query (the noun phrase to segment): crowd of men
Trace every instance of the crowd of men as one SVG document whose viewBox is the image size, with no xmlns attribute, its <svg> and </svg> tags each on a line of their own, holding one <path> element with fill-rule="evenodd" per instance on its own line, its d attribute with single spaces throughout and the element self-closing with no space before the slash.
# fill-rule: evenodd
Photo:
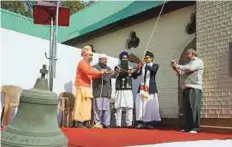
<svg viewBox="0 0 232 147">
<path fill-rule="evenodd" d="M 157 122 L 161 122 L 160 110 L 159 112 L 158 90 L 156 82 L 156 75 L 159 68 L 158 64 L 154 63 L 154 54 L 148 50 L 144 57 L 144 63 L 140 62 L 135 66 L 132 66 L 129 61 L 129 55 L 127 51 L 123 51 L 119 54 L 120 64 L 113 69 L 107 66 L 107 55 L 103 54 L 100 54 L 98 63 L 91 67 L 91 63 L 93 56 L 92 48 L 89 46 L 85 46 L 82 50 L 81 55 L 83 58 L 77 66 L 75 83 L 76 89 L 76 96 L 74 106 L 73 117 L 76 127 L 85 128 L 88 122 L 93 119 L 94 122 L 93 128 L 108 128 L 112 127 L 111 120 L 111 109 L 110 104 L 111 100 L 112 86 L 111 79 L 116 78 L 116 91 L 114 99 L 114 107 L 116 110 L 115 127 L 118 128 L 125 127 L 142 129 L 140 128 L 154 129 Z M 200 108 L 200 104 L 202 93 L 202 82 L 203 68 L 204 68 L 202 60 L 198 58 L 195 49 L 188 49 L 185 53 L 185 57 L 190 61 L 184 65 L 179 65 L 174 61 L 171 62 L 171 66 L 181 78 L 181 85 L 183 90 L 184 102 L 184 115 L 186 119 L 186 124 L 184 130 L 191 133 L 195 133 L 199 132 Z M 134 101 L 132 90 L 132 79 L 136 79 L 140 76 L 142 76 L 135 100 Z M 125 111 L 125 120 L 126 126 L 122 126 L 122 111 Z M 135 120 L 133 120 L 133 109 L 135 112 Z M 92 118 L 92 109 L 93 111 L 93 118 Z"/>
</svg>

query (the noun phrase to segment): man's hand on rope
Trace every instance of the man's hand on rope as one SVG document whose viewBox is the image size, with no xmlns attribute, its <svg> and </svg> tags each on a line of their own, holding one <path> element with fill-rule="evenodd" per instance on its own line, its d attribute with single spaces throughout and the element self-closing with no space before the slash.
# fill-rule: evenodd
<svg viewBox="0 0 232 147">
<path fill-rule="evenodd" d="M 142 61 L 141 63 L 140 61 L 137 65 L 136 69 L 140 69 L 143 65 Z"/>
<path fill-rule="evenodd" d="M 171 62 L 171 66 L 174 70 L 175 69 L 177 68 L 177 64 L 173 59 Z"/>
<path fill-rule="evenodd" d="M 142 68 L 143 65 L 142 62 L 139 62 L 136 67 L 135 69 L 132 69 L 127 72 L 130 74 L 134 73 L 138 71 Z"/>
<path fill-rule="evenodd" d="M 171 66 L 174 71 L 176 72 L 176 76 L 180 76 L 181 72 L 180 71 L 177 67 L 178 67 L 178 65 L 173 59 L 171 62 Z"/>
<path fill-rule="evenodd" d="M 114 74 L 114 71 L 112 70 L 108 70 L 108 72 L 107 70 L 105 74 Z"/>
<path fill-rule="evenodd" d="M 102 69 L 100 70 L 101 74 L 105 74 L 107 71 L 107 69 Z"/>
</svg>

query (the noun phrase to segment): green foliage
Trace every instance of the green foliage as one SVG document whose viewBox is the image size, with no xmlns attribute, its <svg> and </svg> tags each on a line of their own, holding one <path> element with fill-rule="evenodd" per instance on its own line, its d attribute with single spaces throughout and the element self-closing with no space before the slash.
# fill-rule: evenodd
<svg viewBox="0 0 232 147">
<path fill-rule="evenodd" d="M 82 3 L 78 0 L 73 0 L 71 1 L 61 1 L 61 6 L 62 6 L 66 7 L 70 9 L 70 13 L 72 14 L 76 12 L 85 7 L 83 3 Z"/>
<path fill-rule="evenodd" d="M 32 17 L 33 13 L 33 6 L 35 3 L 35 1 L 24 1 L 21 3 L 24 3 L 24 9 L 26 12 L 26 16 L 28 17 Z"/>
<path fill-rule="evenodd" d="M 13 12 L 18 13 L 19 13 L 26 16 L 26 12 L 24 8 L 24 4 L 20 1 L 1 1 L 1 8 L 6 9 Z"/>
<path fill-rule="evenodd" d="M 80 2 L 84 4 L 84 6 L 88 6 L 95 2 L 94 0 L 89 0 L 87 1 L 82 1 Z"/>
<path fill-rule="evenodd" d="M 30 17 L 32 17 L 33 11 L 33 6 L 35 3 L 35 1 L 1 1 L 1 8 L 6 9 L 13 12 L 18 13 L 25 16 Z M 72 14 L 80 10 L 86 6 L 87 6 L 95 2 L 96 1 L 86 1 L 74 0 L 70 1 L 64 0 L 62 1 L 61 2 L 61 6 L 66 7 L 70 9 L 70 13 Z"/>
</svg>

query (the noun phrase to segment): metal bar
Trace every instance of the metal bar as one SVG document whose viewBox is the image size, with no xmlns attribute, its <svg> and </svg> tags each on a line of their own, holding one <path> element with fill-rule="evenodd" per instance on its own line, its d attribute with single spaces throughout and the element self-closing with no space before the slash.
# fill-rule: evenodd
<svg viewBox="0 0 232 147">
<path fill-rule="evenodd" d="M 60 2 L 58 1 L 57 0 L 56 15 L 56 24 L 54 34 L 54 43 L 53 58 L 53 78 L 57 77 L 56 76 L 56 65 L 57 51 L 57 43 L 58 29 L 59 15 L 59 6 Z"/>
<path fill-rule="evenodd" d="M 56 19 L 56 23 L 54 26 L 54 18 L 52 18 L 51 23 L 51 35 L 52 39 L 51 40 L 50 57 L 49 64 L 50 62 L 50 66 L 49 83 L 49 87 L 52 92 L 53 88 L 53 78 L 55 78 L 56 74 L 56 64 L 57 48 L 57 37 L 58 23 L 59 19 L 58 21 L 59 13 L 59 0 L 57 3 L 56 12 L 56 16 L 55 21 Z"/>
<path fill-rule="evenodd" d="M 50 34 L 50 42 L 49 57 L 49 88 L 52 92 L 53 88 L 53 63 L 52 59 L 53 53 L 53 39 L 54 41 L 53 34 L 53 30 L 54 32 L 53 27 L 53 19 L 55 18 L 51 18 Z"/>
</svg>

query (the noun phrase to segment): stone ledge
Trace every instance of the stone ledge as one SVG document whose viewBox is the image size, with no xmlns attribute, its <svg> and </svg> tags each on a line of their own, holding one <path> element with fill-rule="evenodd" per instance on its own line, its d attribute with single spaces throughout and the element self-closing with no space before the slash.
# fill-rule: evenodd
<svg viewBox="0 0 232 147">
<path fill-rule="evenodd" d="M 218 133 L 227 134 L 230 133 L 228 134 L 232 133 L 232 127 L 227 127 L 213 126 L 203 126 L 205 125 L 201 126 L 201 131 L 203 132 Z"/>
<path fill-rule="evenodd" d="M 204 126 L 208 126 L 223 127 L 227 127 L 231 128 L 230 127 L 232 128 L 232 118 L 201 118 L 201 125 Z"/>
<path fill-rule="evenodd" d="M 232 118 L 201 118 L 201 130 L 202 132 L 219 133 L 224 133 L 229 134 L 227 133 L 232 133 Z M 162 122 L 160 123 L 160 127 L 169 128 L 177 130 L 180 130 L 181 125 L 182 125 L 181 121 L 182 121 L 181 119 L 173 118 L 162 118 Z"/>
</svg>

